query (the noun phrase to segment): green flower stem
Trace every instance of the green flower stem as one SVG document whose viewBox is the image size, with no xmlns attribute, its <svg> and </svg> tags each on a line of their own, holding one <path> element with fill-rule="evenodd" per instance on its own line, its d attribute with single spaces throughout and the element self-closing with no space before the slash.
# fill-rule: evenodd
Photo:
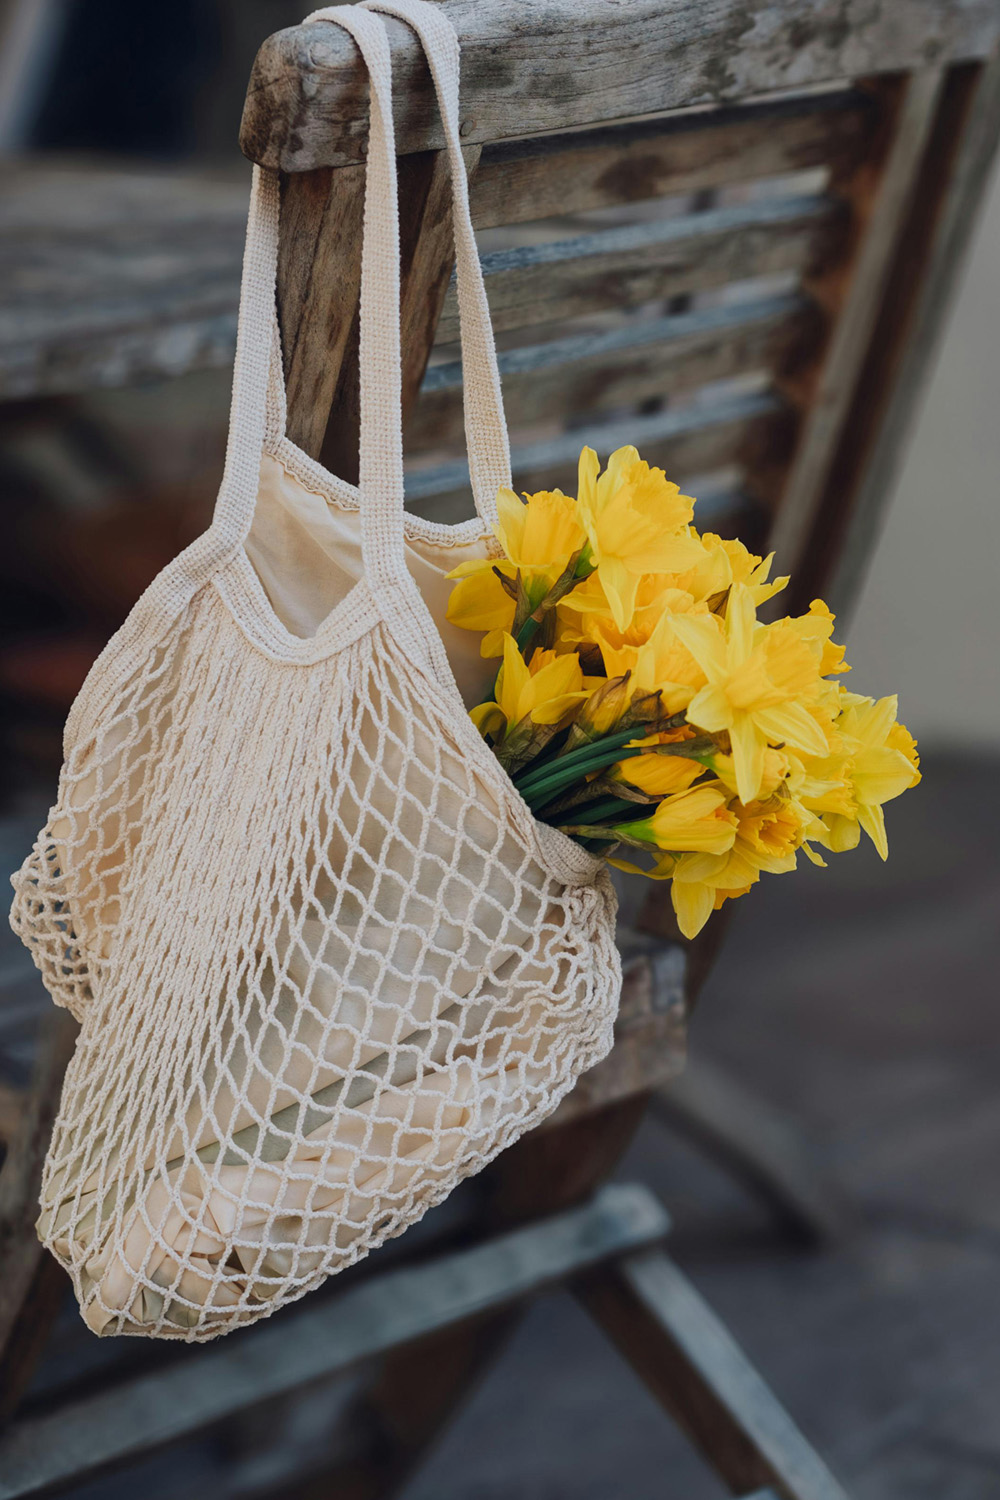
<svg viewBox="0 0 1000 1500">
<path fill-rule="evenodd" d="M 520 630 L 516 638 L 516 643 L 522 655 L 527 659 L 526 652 L 532 641 L 540 628 L 541 622 L 530 615 Z"/>
<path fill-rule="evenodd" d="M 562 770 L 562 762 L 556 762 L 550 775 L 537 781 L 519 788 L 523 797 L 534 808 L 552 800 L 559 793 L 591 773 L 603 770 L 621 761 L 643 753 L 638 747 L 627 751 L 617 748 Z"/>
<path fill-rule="evenodd" d="M 536 781 L 540 781 L 557 772 L 561 774 L 570 770 L 576 771 L 585 763 L 598 759 L 610 764 L 618 755 L 612 753 L 610 763 L 608 757 L 609 752 L 617 752 L 631 740 L 641 737 L 641 731 L 633 728 L 592 741 L 567 754 L 558 756 L 547 765 L 536 770 L 530 768 L 515 778 L 515 783 L 522 792 L 531 788 Z"/>
<path fill-rule="evenodd" d="M 630 811 L 635 811 L 637 807 L 636 803 L 620 798 L 608 797 L 602 799 L 598 802 L 574 811 L 574 824 L 579 825 L 588 825 L 598 823 L 604 818 Z"/>
</svg>

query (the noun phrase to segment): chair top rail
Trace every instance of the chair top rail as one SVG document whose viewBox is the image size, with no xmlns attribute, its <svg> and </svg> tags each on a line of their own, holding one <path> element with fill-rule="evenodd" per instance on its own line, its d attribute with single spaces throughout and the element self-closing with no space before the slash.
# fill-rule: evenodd
<svg viewBox="0 0 1000 1500">
<path fill-rule="evenodd" d="M 818 13 L 811 0 L 549 0 L 542 7 L 520 0 L 442 0 L 463 45 L 463 137 L 471 145 L 709 104 L 731 103 L 767 93 L 809 88 L 869 74 L 908 71 L 986 57 L 1000 38 L 1000 10 L 993 0 L 890 0 L 866 7 L 849 26 L 836 16 Z M 251 160 L 292 173 L 361 160 L 367 144 L 367 82 L 353 42 L 341 28 L 316 21 L 277 32 L 263 43 L 253 67 L 241 128 L 241 148 Z M 408 26 L 389 19 L 397 148 L 400 154 L 442 147 L 443 141 L 423 56 Z"/>
</svg>

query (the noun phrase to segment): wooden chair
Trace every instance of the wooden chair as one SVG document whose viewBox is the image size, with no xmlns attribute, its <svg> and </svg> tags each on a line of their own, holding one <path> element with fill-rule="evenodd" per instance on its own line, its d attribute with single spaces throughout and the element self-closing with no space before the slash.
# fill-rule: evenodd
<svg viewBox="0 0 1000 1500">
<path fill-rule="evenodd" d="M 999 13 L 990 0 L 899 0 L 846 27 L 793 0 L 756 7 L 677 0 L 444 1 L 463 41 L 463 140 L 502 361 L 518 485 L 569 484 L 582 440 L 604 452 L 627 440 L 701 497 L 701 523 L 776 549 L 799 608 L 821 590 L 841 612 L 854 595 L 1000 131 Z M 843 1492 L 662 1247 L 666 1213 L 641 1187 L 606 1184 L 656 1090 L 680 1068 L 685 1024 L 725 924 L 717 917 L 696 944 L 680 944 L 660 890 L 634 911 L 616 1048 L 547 1122 L 405 1236 L 280 1318 L 205 1349 L 126 1345 L 119 1364 L 46 1411 L 17 1405 L 47 1337 L 64 1282 L 31 1234 L 38 1175 L 73 1029 L 62 1014 L 50 1020 L 34 1089 L 0 1180 L 2 1401 L 14 1420 L 0 1439 L 0 1499 L 58 1490 L 213 1425 L 244 1434 L 247 1413 L 266 1400 L 271 1425 L 306 1386 L 347 1376 L 323 1455 L 285 1473 L 274 1497 L 379 1497 L 396 1492 L 540 1288 L 567 1283 L 736 1495 L 831 1500 Z M 262 46 L 250 83 L 241 139 L 247 156 L 282 171 L 283 213 L 278 293 L 293 439 L 347 478 L 356 477 L 358 252 L 366 136 L 366 84 L 353 46 L 339 28 L 316 24 L 279 32 Z M 467 475 L 458 452 L 461 406 L 446 169 L 425 66 L 408 28 L 391 21 L 403 226 L 404 401 L 408 419 L 411 502 L 444 520 L 465 512 Z"/>
</svg>

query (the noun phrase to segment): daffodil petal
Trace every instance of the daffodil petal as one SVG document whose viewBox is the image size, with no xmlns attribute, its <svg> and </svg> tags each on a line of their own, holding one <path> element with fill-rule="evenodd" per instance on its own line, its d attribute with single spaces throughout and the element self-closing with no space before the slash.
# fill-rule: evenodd
<svg viewBox="0 0 1000 1500">
<path fill-rule="evenodd" d="M 600 581 L 607 597 L 614 621 L 620 630 L 625 630 L 632 619 L 639 578 L 616 558 L 602 558 L 598 566 Z"/>
<path fill-rule="evenodd" d="M 687 707 L 687 716 L 690 723 L 711 733 L 716 733 L 730 726 L 732 716 L 725 694 L 716 686 L 708 685 L 692 696 Z"/>
<path fill-rule="evenodd" d="M 880 857 L 884 862 L 888 857 L 888 844 L 883 811 L 880 805 L 863 805 L 859 807 L 858 820 L 861 827 L 870 837 Z"/>
<path fill-rule="evenodd" d="M 671 886 L 671 899 L 681 933 L 688 939 L 693 939 L 703 928 L 714 909 L 714 891 L 711 886 L 692 882 L 680 882 L 675 879 Z"/>
<path fill-rule="evenodd" d="M 506 722 L 503 712 L 495 702 L 485 702 L 474 707 L 470 712 L 470 716 L 477 729 L 484 737 L 488 734 L 494 734 L 503 729 Z"/>
<path fill-rule="evenodd" d="M 790 702 L 771 708 L 755 710 L 752 717 L 758 728 L 772 743 L 787 744 L 808 754 L 822 756 L 828 753 L 829 747 L 821 726 L 802 704 Z"/>
<path fill-rule="evenodd" d="M 715 617 L 710 615 L 678 614 L 672 617 L 672 628 L 674 633 L 707 676 L 721 676 L 726 670 L 726 644 Z"/>
<path fill-rule="evenodd" d="M 735 582 L 731 587 L 726 612 L 726 619 L 728 635 L 728 653 L 731 660 L 742 662 L 750 652 L 753 641 L 753 633 L 756 622 L 756 611 L 751 592 L 745 584 Z"/>
<path fill-rule="evenodd" d="M 737 790 L 741 802 L 746 805 L 758 796 L 764 775 L 766 742 L 748 715 L 738 715 L 733 721 L 729 728 Z"/>
</svg>

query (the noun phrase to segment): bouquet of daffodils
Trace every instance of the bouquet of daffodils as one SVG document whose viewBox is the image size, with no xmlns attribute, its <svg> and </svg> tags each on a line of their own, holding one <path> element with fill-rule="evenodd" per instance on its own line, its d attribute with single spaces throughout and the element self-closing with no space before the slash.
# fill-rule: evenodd
<svg viewBox="0 0 1000 1500">
<path fill-rule="evenodd" d="M 820 599 L 804 614 L 762 623 L 757 609 L 786 586 L 788 578 L 769 579 L 772 558 L 755 557 L 741 543 L 696 531 L 692 500 L 627 446 L 613 453 L 603 474 L 593 449 L 581 452 L 577 494 L 499 492 L 496 534 L 501 555 L 457 568 L 447 616 L 458 626 L 483 632 L 482 656 L 501 658 L 491 699 L 474 707 L 471 716 L 534 813 L 621 869 L 668 881 L 680 930 L 692 938 L 724 901 L 744 895 L 762 874 L 794 870 L 800 849 L 814 864 L 825 864 L 820 849 L 837 852 L 857 846 L 862 829 L 887 856 L 883 804 L 920 780 L 915 741 L 896 717 L 896 697 L 875 700 L 850 692 L 836 679 L 850 670 L 833 638 L 834 616 Z"/>
</svg>

